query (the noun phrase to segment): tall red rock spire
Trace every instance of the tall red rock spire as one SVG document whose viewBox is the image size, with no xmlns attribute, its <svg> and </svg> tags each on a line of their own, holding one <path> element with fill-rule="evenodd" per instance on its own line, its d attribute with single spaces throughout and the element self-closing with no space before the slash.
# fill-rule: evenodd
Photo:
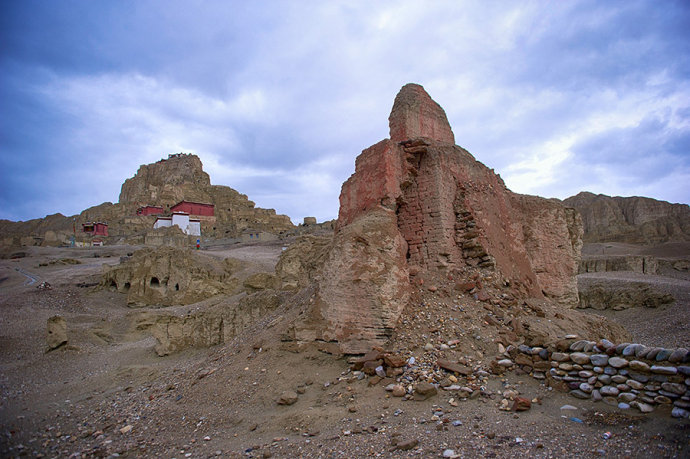
<svg viewBox="0 0 690 459">
<path fill-rule="evenodd" d="M 442 143 L 455 144 L 454 136 L 443 108 L 431 98 L 421 85 L 410 83 L 402 87 L 395 99 L 389 119 L 390 139 L 395 142 L 399 142 L 419 137 L 425 137 Z"/>
<path fill-rule="evenodd" d="M 355 172 L 343 185 L 336 233 L 328 255 L 319 273 L 318 292 L 310 319 L 295 329 L 298 341 L 314 339 L 337 342 L 346 353 L 366 352 L 373 345 L 382 345 L 393 332 L 401 313 L 410 300 L 414 285 L 438 285 L 451 292 L 454 282 L 483 278 L 483 289 L 513 298 L 546 297 L 572 307 L 577 301 L 576 273 L 581 241 L 581 223 L 575 211 L 549 199 L 513 194 L 494 172 L 476 160 L 470 153 L 454 144 L 454 137 L 443 109 L 417 84 L 407 84 L 397 95 L 390 117 L 390 137 L 364 150 L 357 158 Z"/>
</svg>

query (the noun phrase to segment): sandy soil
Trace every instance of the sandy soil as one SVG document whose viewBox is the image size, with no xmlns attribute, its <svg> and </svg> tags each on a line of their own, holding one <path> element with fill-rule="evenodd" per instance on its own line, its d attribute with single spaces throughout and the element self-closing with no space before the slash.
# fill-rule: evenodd
<svg viewBox="0 0 690 459">
<path fill-rule="evenodd" d="M 663 408 L 645 416 L 553 392 L 525 374 L 489 378 L 483 396 L 451 405 L 443 393 L 421 403 L 388 397 L 381 384 L 369 387 L 368 379 L 358 380 L 348 369 L 347 361 L 315 350 L 292 353 L 281 344 L 279 327 L 273 322 L 256 324 L 232 342 L 206 349 L 193 349 L 167 357 L 156 357 L 153 337 L 133 326 L 135 312 L 126 305 L 124 295 L 89 286 L 98 282 L 102 264 L 116 264 L 133 247 L 110 247 L 99 249 L 24 249 L 28 256 L 17 260 L 0 259 L 0 454 L 5 457 L 306 457 L 439 457 L 450 448 L 460 457 L 688 457 L 690 422 L 672 419 Z M 270 270 L 282 250 L 281 244 L 213 248 L 212 255 L 251 260 Z M 45 320 L 58 313 L 68 321 L 69 345 L 46 353 Z M 516 388 L 523 396 L 540 400 L 528 411 L 518 413 L 499 411 L 500 393 L 507 388 Z M 662 310 L 633 309 L 611 316 L 617 320 L 653 324 L 675 311 L 673 307 Z M 287 389 L 302 392 L 294 406 L 276 405 L 279 394 Z M 656 328 L 657 335 L 672 334 L 687 339 L 687 328 Z M 52 289 L 36 289 L 44 281 L 51 283 Z M 78 260 L 80 264 L 64 264 L 67 258 Z M 434 414 L 447 423 L 431 420 Z M 560 409 L 567 404 L 576 410 Z"/>
</svg>

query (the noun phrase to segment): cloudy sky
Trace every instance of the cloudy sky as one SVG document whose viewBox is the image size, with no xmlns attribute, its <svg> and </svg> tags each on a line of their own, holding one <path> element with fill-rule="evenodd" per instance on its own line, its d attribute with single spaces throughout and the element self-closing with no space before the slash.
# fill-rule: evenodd
<svg viewBox="0 0 690 459">
<path fill-rule="evenodd" d="M 5 0 L 0 3 L 0 218 L 24 220 L 58 212 L 69 215 L 105 201 L 117 202 L 122 181 L 134 175 L 140 164 L 155 162 L 173 152 L 193 152 L 201 158 L 213 184 L 228 185 L 247 195 L 261 207 L 271 207 L 299 222 L 307 215 L 323 220 L 337 217 L 340 184 L 354 171 L 354 160 L 361 150 L 388 136 L 387 118 L 397 91 L 407 82 L 418 82 L 446 110 L 458 144 L 501 175 L 510 189 L 519 192 L 563 199 L 582 190 L 621 196 L 636 195 L 683 203 L 690 203 L 690 4 L 686 1 L 392 1 L 164 1 L 142 0 L 53 1 Z"/>
</svg>

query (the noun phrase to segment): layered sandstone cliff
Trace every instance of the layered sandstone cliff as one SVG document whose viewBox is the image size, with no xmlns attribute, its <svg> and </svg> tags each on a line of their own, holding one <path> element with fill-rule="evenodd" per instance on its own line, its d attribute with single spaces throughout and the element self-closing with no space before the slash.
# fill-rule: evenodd
<svg viewBox="0 0 690 459">
<path fill-rule="evenodd" d="M 582 227 L 577 213 L 555 201 L 532 196 L 517 195 L 508 190 L 500 177 L 454 143 L 454 137 L 444 112 L 419 85 L 409 84 L 402 88 L 395 101 L 389 120 L 391 137 L 363 151 L 356 161 L 355 173 L 343 184 L 336 232 L 317 284 L 318 290 L 309 319 L 296 327 L 296 339 L 337 341 L 345 352 L 364 352 L 373 344 L 381 344 L 391 335 L 415 285 L 455 282 L 467 283 L 482 277 L 509 298 L 546 297 L 572 308 L 577 304 L 576 272 L 580 254 Z"/>
<path fill-rule="evenodd" d="M 620 242 L 650 244 L 674 241 L 690 241 L 690 207 L 686 204 L 675 204 L 642 197 L 614 197 L 586 192 L 582 192 L 563 201 L 565 205 L 575 208 L 580 212 L 583 221 L 585 242 Z"/>
</svg>

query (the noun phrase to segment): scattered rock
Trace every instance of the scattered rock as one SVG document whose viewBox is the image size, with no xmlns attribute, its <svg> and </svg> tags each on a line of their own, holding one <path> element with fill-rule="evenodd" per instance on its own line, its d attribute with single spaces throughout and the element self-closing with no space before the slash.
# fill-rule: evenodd
<svg viewBox="0 0 690 459">
<path fill-rule="evenodd" d="M 422 401 L 427 399 L 437 394 L 437 390 L 436 387 L 429 383 L 425 382 L 419 382 L 414 388 L 414 399 L 418 401 Z"/>
<path fill-rule="evenodd" d="M 277 401 L 278 405 L 292 405 L 297 402 L 298 398 L 298 394 L 293 391 L 289 390 L 281 393 L 281 394 Z"/>
<path fill-rule="evenodd" d="M 516 397 L 515 396 L 514 401 L 512 408 L 513 411 L 526 411 L 530 409 L 531 407 L 531 400 L 526 398 L 520 397 Z"/>
</svg>

